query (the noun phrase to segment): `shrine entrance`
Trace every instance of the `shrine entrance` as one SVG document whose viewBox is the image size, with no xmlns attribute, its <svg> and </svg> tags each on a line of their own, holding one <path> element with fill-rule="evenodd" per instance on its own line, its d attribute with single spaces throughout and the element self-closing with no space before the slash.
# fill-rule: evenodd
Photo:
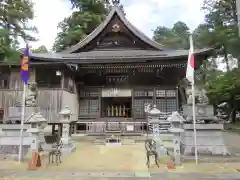
<svg viewBox="0 0 240 180">
<path fill-rule="evenodd" d="M 102 105 L 101 104 L 102 109 L 102 113 L 101 116 L 104 117 L 121 117 L 128 118 L 132 117 L 132 98 L 130 97 L 103 97 L 101 101 Z"/>
<path fill-rule="evenodd" d="M 101 117 L 105 117 L 124 118 L 131 118 L 132 116 L 132 93 L 131 89 L 115 88 L 108 88 L 106 89 L 102 89 L 101 106 Z"/>
</svg>

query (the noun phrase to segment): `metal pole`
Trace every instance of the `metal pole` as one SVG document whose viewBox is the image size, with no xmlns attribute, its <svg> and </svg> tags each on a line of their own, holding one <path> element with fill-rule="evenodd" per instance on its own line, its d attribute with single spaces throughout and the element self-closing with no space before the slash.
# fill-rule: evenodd
<svg viewBox="0 0 240 180">
<path fill-rule="evenodd" d="M 20 163 L 23 159 L 23 155 L 22 150 L 23 152 L 22 148 L 23 142 L 23 131 L 24 127 L 25 113 L 25 105 L 26 89 L 26 85 L 23 81 L 23 91 L 22 100 L 21 119 L 21 123 L 20 138 L 19 153 L 18 159 Z"/>
<path fill-rule="evenodd" d="M 193 119 L 194 137 L 194 143 L 195 155 L 195 159 L 197 165 L 198 163 L 198 157 L 197 144 L 197 140 L 196 125 L 196 117 L 195 102 L 195 88 L 193 83 L 192 86 L 192 99 L 193 97 L 192 104 Z"/>
<path fill-rule="evenodd" d="M 195 79 L 194 74 L 195 76 L 195 70 L 193 73 L 192 86 L 192 107 L 193 117 L 193 121 L 194 137 L 194 142 L 195 156 L 195 160 L 197 165 L 198 163 L 198 157 L 197 144 L 197 140 L 196 125 L 196 116 L 195 103 L 196 105 L 195 100 Z M 192 35 L 190 35 L 190 50 L 191 54 L 189 55 L 193 56 L 194 54 L 194 47 L 193 42 Z"/>
</svg>

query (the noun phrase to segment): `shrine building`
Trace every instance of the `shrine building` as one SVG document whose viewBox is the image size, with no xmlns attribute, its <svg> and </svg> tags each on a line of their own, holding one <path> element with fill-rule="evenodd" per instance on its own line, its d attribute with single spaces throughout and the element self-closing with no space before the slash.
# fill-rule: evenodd
<svg viewBox="0 0 240 180">
<path fill-rule="evenodd" d="M 71 123 L 72 133 L 99 134 L 103 134 L 107 132 L 118 131 L 124 134 L 130 133 L 141 134 L 146 130 L 146 118 L 144 107 L 148 104 L 156 104 L 157 108 L 163 112 L 168 112 L 179 111 L 186 100 L 184 89 L 180 89 L 179 82 L 185 77 L 188 54 L 188 50 L 176 50 L 166 49 L 160 44 L 152 40 L 141 32 L 128 21 L 119 6 L 117 4 L 112 7 L 111 11 L 103 23 L 100 24 L 92 33 L 75 45 L 59 53 L 48 53 L 30 54 L 30 82 L 36 82 L 38 92 L 37 105 L 49 124 L 59 124 L 59 113 L 63 107 L 67 105 L 72 112 L 71 119 Z M 9 108 L 14 107 L 16 103 L 21 101 L 23 83 L 21 79 L 19 64 L 6 64 L 2 63 L 0 66 L 1 71 L 0 78 L 0 108 L 2 113 L 0 117 L 3 122 L 7 122 L 9 115 Z M 195 64 L 199 67 L 206 58 L 212 53 L 212 49 L 196 49 L 194 54 L 195 58 Z"/>
</svg>

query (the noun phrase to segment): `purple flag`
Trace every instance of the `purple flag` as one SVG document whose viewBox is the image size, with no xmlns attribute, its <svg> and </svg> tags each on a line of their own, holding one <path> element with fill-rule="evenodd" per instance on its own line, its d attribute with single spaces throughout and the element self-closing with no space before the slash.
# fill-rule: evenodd
<svg viewBox="0 0 240 180">
<path fill-rule="evenodd" d="M 24 53 L 21 64 L 21 75 L 22 79 L 26 85 L 28 83 L 29 73 L 29 48 L 27 43 L 25 50 L 24 49 Z"/>
</svg>

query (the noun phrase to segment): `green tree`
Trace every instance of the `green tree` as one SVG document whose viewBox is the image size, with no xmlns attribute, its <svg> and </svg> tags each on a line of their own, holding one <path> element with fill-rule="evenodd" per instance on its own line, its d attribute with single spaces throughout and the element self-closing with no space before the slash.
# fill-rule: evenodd
<svg viewBox="0 0 240 180">
<path fill-rule="evenodd" d="M 9 60 L 11 61 L 16 60 L 17 55 L 19 60 L 19 55 L 16 51 L 17 46 L 18 48 L 19 43 L 19 39 L 23 39 L 25 41 L 32 41 L 36 39 L 30 34 L 33 32 L 37 32 L 36 28 L 31 26 L 29 26 L 28 21 L 34 18 L 33 8 L 33 4 L 31 1 L 27 0 L 1 0 L 0 3 L 0 56 L 1 60 Z"/>
<path fill-rule="evenodd" d="M 205 34 L 203 38 L 198 37 L 202 44 L 204 45 L 208 44 L 216 49 L 216 53 L 215 57 L 222 58 L 225 63 L 227 68 L 227 72 L 223 74 L 215 76 L 211 74 L 207 82 L 206 86 L 209 91 L 211 99 L 217 103 L 219 101 L 227 101 L 230 108 L 229 112 L 235 111 L 231 114 L 232 116 L 232 121 L 235 122 L 235 118 L 236 102 L 235 98 L 239 93 L 240 82 L 238 80 L 240 76 L 239 69 L 232 69 L 230 66 L 230 62 L 234 60 L 234 58 L 238 60 L 238 67 L 240 68 L 239 58 L 240 56 L 239 47 L 240 49 L 240 40 L 238 36 L 237 23 L 238 25 L 236 6 L 236 0 L 205 0 L 203 9 L 206 13 L 204 27 L 205 25 Z"/>
<path fill-rule="evenodd" d="M 72 13 L 72 15 L 66 18 L 61 22 L 59 23 L 58 27 L 60 31 L 57 35 L 55 42 L 53 46 L 53 50 L 57 52 L 61 51 L 77 43 L 82 39 L 91 33 L 104 19 L 109 11 L 109 8 L 110 4 L 104 0 L 70 0 L 74 9 L 76 9 L 76 11 Z"/>
<path fill-rule="evenodd" d="M 236 0 L 205 0 L 203 10 L 205 10 L 206 14 L 205 19 L 205 24 L 211 32 L 212 41 L 211 43 L 212 47 L 216 47 L 217 55 L 222 56 L 225 63 L 228 71 L 231 69 L 229 61 L 231 61 L 233 56 L 233 58 L 235 58 L 239 59 L 240 55 L 239 49 L 240 47 L 240 40 L 238 36 L 238 32 L 237 25 L 238 23 L 236 5 Z"/>
<path fill-rule="evenodd" d="M 174 24 L 173 28 L 169 28 L 161 26 L 158 26 L 154 31 L 153 39 L 163 45 L 164 45 L 165 48 L 176 49 L 189 49 L 189 36 L 190 34 L 188 26 L 183 22 L 180 21 Z"/>
<path fill-rule="evenodd" d="M 48 48 L 47 50 L 46 46 L 42 45 L 43 46 L 39 46 L 37 49 L 33 49 L 32 52 L 33 53 L 47 53 L 48 52 Z"/>
</svg>

